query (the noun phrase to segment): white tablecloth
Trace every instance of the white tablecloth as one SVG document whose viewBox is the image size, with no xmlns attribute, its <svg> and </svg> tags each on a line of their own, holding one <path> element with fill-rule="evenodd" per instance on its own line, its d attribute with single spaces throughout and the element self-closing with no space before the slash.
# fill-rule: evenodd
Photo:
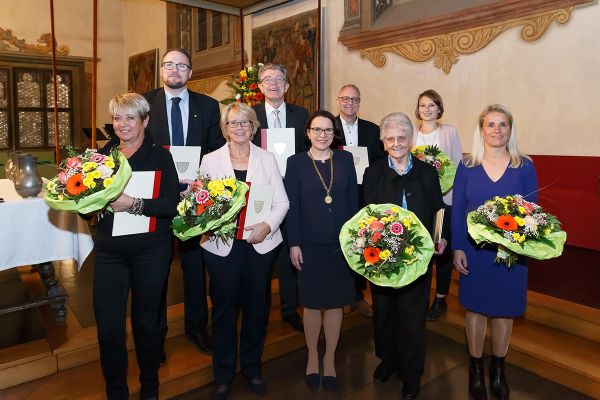
<svg viewBox="0 0 600 400">
<path fill-rule="evenodd" d="M 83 262 L 90 253 L 93 247 L 93 243 L 87 223 L 76 214 L 69 212 L 61 212 L 50 209 L 45 203 L 41 194 L 35 198 L 21 198 L 14 189 L 13 183 L 7 179 L 0 179 L 0 197 L 4 199 L 4 203 L 0 203 L 0 271 L 18 266 L 37 264 L 50 261 L 75 259 L 80 268 Z"/>
</svg>

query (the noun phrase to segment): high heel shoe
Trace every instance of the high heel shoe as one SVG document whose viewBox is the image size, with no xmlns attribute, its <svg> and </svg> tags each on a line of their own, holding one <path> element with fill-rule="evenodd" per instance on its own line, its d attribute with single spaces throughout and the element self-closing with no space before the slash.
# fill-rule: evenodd
<svg viewBox="0 0 600 400">
<path fill-rule="evenodd" d="M 336 389 L 337 387 L 337 377 L 333 376 L 324 376 L 322 380 L 322 382 L 324 390 L 328 390 L 332 391 Z"/>
<path fill-rule="evenodd" d="M 319 373 L 312 373 L 310 374 L 306 374 L 305 376 L 305 380 L 306 384 L 312 391 L 316 391 L 318 388 L 320 384 L 320 377 Z"/>
<path fill-rule="evenodd" d="M 490 365 L 489 376 L 491 391 L 494 397 L 499 400 L 508 400 L 510 390 L 505 376 L 504 369 L 504 365 L 505 357 L 497 357 L 492 355 L 491 361 Z"/>
<path fill-rule="evenodd" d="M 469 392 L 472 398 L 476 400 L 487 400 L 487 391 L 484 376 L 483 357 L 476 358 L 471 356 L 471 360 L 469 370 Z"/>
</svg>

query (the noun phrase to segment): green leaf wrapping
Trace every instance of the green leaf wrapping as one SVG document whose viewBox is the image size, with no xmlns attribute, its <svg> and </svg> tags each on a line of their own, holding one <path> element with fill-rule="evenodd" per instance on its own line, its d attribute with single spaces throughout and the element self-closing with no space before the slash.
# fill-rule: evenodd
<svg viewBox="0 0 600 400">
<path fill-rule="evenodd" d="M 434 253 L 434 245 L 431 236 L 427 230 L 415 215 L 415 214 L 396 205 L 392 204 L 370 204 L 362 209 L 343 225 L 339 237 L 341 248 L 345 258 L 350 267 L 359 274 L 364 276 L 373 283 L 379 286 L 398 288 L 405 286 L 411 283 L 426 272 L 430 261 Z M 394 271 L 388 276 L 371 276 L 366 271 L 366 264 L 363 258 L 358 254 L 353 253 L 350 249 L 356 237 L 350 231 L 358 229 L 359 221 L 369 216 L 368 209 L 381 213 L 386 210 L 390 210 L 392 207 L 399 208 L 399 218 L 404 218 L 408 217 L 414 220 L 411 229 L 414 232 L 413 239 L 410 244 L 416 247 L 415 252 L 417 255 L 417 259 L 409 264 L 404 264 L 401 260 L 395 263 Z"/>
</svg>

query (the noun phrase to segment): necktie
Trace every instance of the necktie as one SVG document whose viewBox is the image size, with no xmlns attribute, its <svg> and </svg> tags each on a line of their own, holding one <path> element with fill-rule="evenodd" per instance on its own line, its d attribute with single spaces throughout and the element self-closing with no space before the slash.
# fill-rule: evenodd
<svg viewBox="0 0 600 400">
<path fill-rule="evenodd" d="M 176 146 L 184 146 L 184 139 L 182 119 L 181 111 L 179 105 L 181 98 L 177 97 L 172 97 L 171 117 L 172 139 L 171 145 Z"/>
<path fill-rule="evenodd" d="M 280 110 L 273 110 L 274 118 L 274 128 L 280 128 L 282 127 L 280 117 L 279 119 L 279 114 Z"/>
</svg>

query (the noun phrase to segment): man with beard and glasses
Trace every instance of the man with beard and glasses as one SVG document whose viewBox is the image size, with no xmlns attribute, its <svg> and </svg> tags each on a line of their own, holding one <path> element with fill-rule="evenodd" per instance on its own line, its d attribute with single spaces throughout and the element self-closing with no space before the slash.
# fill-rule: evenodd
<svg viewBox="0 0 600 400">
<path fill-rule="evenodd" d="M 163 56 L 161 66 L 161 76 L 164 86 L 144 95 L 151 106 L 149 123 L 147 128 L 155 144 L 161 146 L 201 146 L 201 156 L 226 144 L 219 127 L 220 113 L 218 102 L 210 97 L 187 89 L 187 84 L 192 74 L 192 62 L 190 54 L 184 49 L 169 49 Z M 197 238 L 184 241 L 177 240 L 183 273 L 185 334 L 188 339 L 194 343 L 201 352 L 210 354 L 211 348 L 210 337 L 207 330 L 208 312 L 207 307 L 205 269 L 202 259 L 202 251 Z M 166 334 L 166 303 L 165 299 L 162 325 L 164 334 Z M 179 190 L 185 190 L 186 186 L 181 182 Z M 164 297 L 166 299 L 166 287 Z"/>
</svg>

